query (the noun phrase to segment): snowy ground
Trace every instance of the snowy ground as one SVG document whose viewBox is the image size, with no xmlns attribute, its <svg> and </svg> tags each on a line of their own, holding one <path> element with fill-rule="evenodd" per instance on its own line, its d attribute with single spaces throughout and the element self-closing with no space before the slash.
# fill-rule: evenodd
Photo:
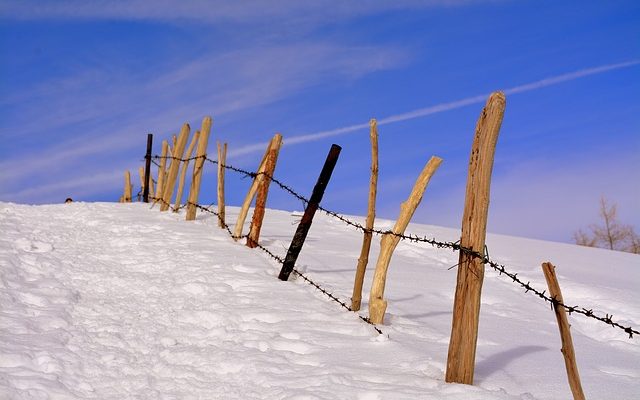
<svg viewBox="0 0 640 400">
<path fill-rule="evenodd" d="M 548 305 L 488 269 L 483 291 L 475 386 L 443 383 L 456 272 L 457 253 L 401 241 L 392 261 L 386 291 L 389 306 L 382 335 L 301 280 L 282 282 L 276 279 L 280 266 L 258 249 L 252 250 L 231 240 L 211 216 L 199 214 L 197 222 L 185 222 L 182 215 L 161 213 L 142 204 L 73 203 L 68 205 L 30 206 L 0 203 L 0 398 L 5 399 L 255 399 L 565 399 L 570 398 L 555 319 Z M 640 327 L 640 256 L 563 244 L 492 235 L 487 240 L 492 257 L 537 287 L 546 288 L 540 265 L 544 260 L 555 263 L 566 302 L 613 314 L 622 324 Z M 588 399 L 631 399 L 640 396 L 640 338 L 575 314 L 570 319 L 583 387 Z M 332 218 L 318 214 L 299 260 L 300 268 L 346 301 L 350 297 L 354 271 L 361 244 L 361 234 Z M 262 234 L 262 243 L 279 255 L 284 255 L 299 216 L 268 209 Z M 456 230 L 412 224 L 407 231 L 444 240 L 457 240 Z M 380 240 L 374 240 L 364 296 L 363 311 Z M 234 221 L 236 208 L 228 209 L 228 221 Z M 378 221 L 379 228 L 391 227 L 391 221 Z"/>
</svg>

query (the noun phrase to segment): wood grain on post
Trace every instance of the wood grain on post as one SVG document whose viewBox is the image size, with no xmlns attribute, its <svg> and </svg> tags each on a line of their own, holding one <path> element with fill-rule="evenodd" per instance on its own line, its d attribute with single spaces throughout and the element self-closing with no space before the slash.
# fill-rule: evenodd
<svg viewBox="0 0 640 400">
<path fill-rule="evenodd" d="M 174 206 L 174 211 L 176 212 L 180 209 L 183 192 L 186 175 L 190 160 L 188 160 L 192 157 L 193 151 L 200 135 L 200 131 L 196 131 L 190 143 L 186 153 L 186 160 L 182 163 L 182 167 L 179 180 L 178 189 L 176 196 L 176 200 Z"/>
<path fill-rule="evenodd" d="M 227 148 L 227 142 L 222 145 L 218 140 L 217 145 L 218 162 L 217 179 L 217 198 L 218 220 L 218 226 L 221 228 L 225 228 L 226 224 L 225 220 L 226 220 L 224 196 L 224 186 L 225 168 Z"/>
<path fill-rule="evenodd" d="M 138 170 L 139 174 L 140 184 L 141 189 L 141 193 L 144 193 L 146 188 L 145 187 L 145 183 L 144 179 L 145 173 L 145 168 L 141 166 Z"/>
<path fill-rule="evenodd" d="M 461 246 L 484 255 L 486 231 L 490 192 L 490 185 L 495 149 L 504 113 L 506 101 L 503 92 L 495 92 L 490 95 L 477 122 L 470 158 L 464 210 L 462 222 Z M 484 273 L 484 262 L 470 252 L 460 251 L 453 314 L 452 329 L 447 359 L 446 382 L 473 384 L 481 295 Z"/>
<path fill-rule="evenodd" d="M 132 189 L 130 171 L 126 170 L 128 171 L 125 171 L 125 180 L 124 193 L 123 198 L 124 196 L 124 202 L 132 202 Z"/>
<path fill-rule="evenodd" d="M 357 266 L 352 297 L 351 310 L 356 311 L 361 309 L 362 288 L 369 255 L 372 238 L 372 231 L 374 224 L 378 174 L 378 144 L 377 121 L 374 119 L 370 119 L 370 135 L 372 159 L 371 164 L 371 169 L 370 186 L 368 200 L 368 211 L 365 224 L 366 231 L 364 233 L 362 247 Z"/>
<path fill-rule="evenodd" d="M 569 383 L 573 396 L 574 400 L 584 400 L 585 396 L 583 392 L 576 362 L 575 355 L 570 328 L 565 308 L 558 305 L 554 302 L 553 307 L 558 324 L 561 338 L 562 346 L 561 351 L 563 355 Z M 548 262 L 542 264 L 542 268 L 549 290 L 551 298 L 560 303 L 564 303 L 561 291 L 555 272 L 555 266 Z"/>
<path fill-rule="evenodd" d="M 369 317 L 372 323 L 378 324 L 383 322 L 384 316 L 387 306 L 387 302 L 383 298 L 386 280 L 387 272 L 392 255 L 400 239 L 399 237 L 391 234 L 384 234 L 381 240 L 380 251 L 376 266 L 369 298 Z M 392 231 L 397 234 L 403 234 L 422 198 L 428 184 L 431 178 L 441 163 L 442 159 L 433 155 L 423 169 L 416 181 L 409 198 L 401 204 L 400 210 L 400 214 Z"/>
<path fill-rule="evenodd" d="M 149 193 L 153 196 L 155 192 L 155 188 L 154 181 L 152 176 L 150 176 L 149 179 Z"/>
<path fill-rule="evenodd" d="M 153 204 L 157 203 L 162 196 L 164 186 L 165 176 L 166 162 L 168 150 L 168 143 L 165 139 L 162 142 L 162 148 L 161 155 L 160 164 L 158 168 L 158 178 L 156 190 Z"/>
<path fill-rule="evenodd" d="M 209 115 L 203 119 L 200 131 L 200 137 L 198 141 L 197 152 L 196 154 L 198 158 L 195 160 L 194 165 L 193 176 L 188 199 L 186 218 L 186 221 L 195 220 L 197 211 L 196 204 L 198 203 L 198 199 L 202 177 L 203 169 L 207 152 L 208 141 L 212 124 L 212 119 Z"/>
<path fill-rule="evenodd" d="M 178 176 L 181 160 L 184 156 L 184 153 L 190 132 L 190 127 L 188 123 L 184 123 L 182 127 L 178 138 L 175 143 L 173 157 L 171 160 L 170 166 L 168 171 L 164 189 L 162 203 L 160 207 L 160 211 L 166 211 L 170 208 L 171 200 L 175 190 L 176 181 Z"/>
<path fill-rule="evenodd" d="M 242 235 L 243 226 L 251 203 L 256 193 L 259 184 L 263 177 L 263 173 L 266 165 L 266 161 L 270 153 L 271 148 L 273 147 L 275 136 L 273 137 L 269 143 L 257 170 L 257 176 L 255 177 L 239 211 L 233 235 L 234 240 L 239 240 Z"/>
<path fill-rule="evenodd" d="M 264 173 L 258 185 L 256 201 L 246 245 L 251 248 L 255 248 L 258 244 L 260 232 L 264 216 L 269 186 L 271 181 L 271 177 L 273 177 L 282 140 L 282 135 L 277 134 L 273 137 L 269 152 L 265 164 Z"/>
</svg>

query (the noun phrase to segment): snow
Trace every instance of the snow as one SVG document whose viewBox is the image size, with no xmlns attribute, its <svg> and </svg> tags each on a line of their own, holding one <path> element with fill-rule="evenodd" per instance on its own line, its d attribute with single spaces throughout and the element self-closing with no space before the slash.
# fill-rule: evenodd
<svg viewBox="0 0 640 400">
<path fill-rule="evenodd" d="M 401 241 L 391 263 L 385 295 L 389 303 L 382 335 L 299 278 L 285 283 L 277 279 L 280 265 L 261 251 L 233 241 L 212 216 L 200 213 L 196 221 L 186 222 L 181 214 L 163 213 L 144 204 L 79 203 L 35 206 L 0 203 L 0 399 L 337 399 L 571 399 L 554 315 L 549 306 L 488 268 L 484 283 L 474 386 L 444 383 L 456 272 L 457 252 Z M 583 306 L 637 329 L 640 325 L 640 257 L 636 255 L 491 234 L 487 241 L 491 256 L 537 288 L 546 288 L 540 265 L 544 261 L 554 262 L 566 303 Z M 580 375 L 587 398 L 636 398 L 640 393 L 640 338 L 579 315 L 570 316 Z M 348 301 L 362 238 L 359 232 L 330 217 L 318 213 L 298 262 L 298 268 L 344 301 Z M 279 256 L 285 254 L 300 214 L 267 209 L 260 242 Z M 453 229 L 411 224 L 407 232 L 455 241 L 460 235 Z M 374 239 L 360 315 L 366 316 L 368 290 L 380 240 Z M 236 208 L 227 208 L 228 221 L 235 221 Z M 392 227 L 392 221 L 377 221 L 379 228 Z"/>
</svg>

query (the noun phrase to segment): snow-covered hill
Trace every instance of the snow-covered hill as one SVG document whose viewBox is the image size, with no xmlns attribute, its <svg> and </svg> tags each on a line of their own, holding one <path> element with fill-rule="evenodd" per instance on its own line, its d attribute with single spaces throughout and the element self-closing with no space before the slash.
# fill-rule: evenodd
<svg viewBox="0 0 640 400">
<path fill-rule="evenodd" d="M 456 272 L 457 253 L 401 241 L 392 260 L 385 295 L 389 302 L 382 335 L 302 280 L 281 283 L 276 277 L 280 266 L 263 252 L 232 241 L 211 216 L 200 214 L 196 222 L 185 222 L 182 215 L 159 212 L 143 204 L 74 203 L 65 205 L 31 206 L 0 203 L 0 398 L 5 399 L 254 399 L 419 399 L 570 399 L 555 317 L 545 303 L 487 268 L 483 292 L 475 386 L 445 384 L 444 377 Z M 547 288 L 539 264 L 548 260 L 555 264 L 566 302 L 587 307 L 637 329 L 640 325 L 640 256 L 528 239 L 489 235 L 490 255 L 536 287 Z M 640 338 L 629 339 L 625 332 L 575 314 L 570 319 L 581 377 L 587 399 L 631 399 L 640 396 Z M 318 213 L 298 263 L 300 269 L 345 301 L 350 298 L 354 271 L 361 244 L 361 234 L 337 220 Z M 284 255 L 300 215 L 267 209 L 261 242 L 276 254 Z M 407 232 L 455 241 L 460 235 L 453 229 L 411 224 Z M 364 296 L 364 311 L 373 267 L 379 248 L 377 238 L 373 245 Z M 392 221 L 377 221 L 380 228 L 391 228 Z M 228 221 L 234 221 L 236 209 L 228 208 Z"/>
</svg>

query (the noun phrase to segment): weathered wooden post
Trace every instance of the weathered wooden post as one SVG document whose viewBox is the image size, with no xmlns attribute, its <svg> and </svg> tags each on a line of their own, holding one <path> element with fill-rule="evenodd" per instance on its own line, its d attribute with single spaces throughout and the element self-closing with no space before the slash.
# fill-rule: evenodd
<svg viewBox="0 0 640 400">
<path fill-rule="evenodd" d="M 162 142 L 162 147 L 160 164 L 158 168 L 158 180 L 155 194 L 154 199 L 154 205 L 160 199 L 161 199 L 164 187 L 165 175 L 167 154 L 168 152 L 168 143 L 165 139 Z"/>
<path fill-rule="evenodd" d="M 221 228 L 225 228 L 226 224 L 225 220 L 226 216 L 225 214 L 224 189 L 225 166 L 226 160 L 227 146 L 227 142 L 222 145 L 218 140 L 217 145 L 218 162 L 217 177 L 217 191 L 218 225 Z"/>
<path fill-rule="evenodd" d="M 442 162 L 441 158 L 432 156 L 423 169 L 418 177 L 414 186 L 407 200 L 401 204 L 401 209 L 400 214 L 392 231 L 396 235 L 388 233 L 384 234 L 381 240 L 380 251 L 376 265 L 374 276 L 369 299 L 369 318 L 372 323 L 378 324 L 383 322 L 385 313 L 387 306 L 387 301 L 383 298 L 389 264 L 394 251 L 400 239 L 397 235 L 404 234 L 405 230 L 422 199 L 427 186 L 431 178 Z"/>
<path fill-rule="evenodd" d="M 258 186 L 264 177 L 264 170 L 266 165 L 266 161 L 270 153 L 271 149 L 275 146 L 280 147 L 281 143 L 281 134 L 276 134 L 271 140 L 266 149 L 257 171 L 257 175 L 254 179 L 250 188 L 246 195 L 242 205 L 239 211 L 233 235 L 234 240 L 239 240 L 242 236 L 243 226 L 250 206 L 252 201 L 255 196 Z"/>
<path fill-rule="evenodd" d="M 187 208 L 186 221 L 195 220 L 199 193 L 205 159 L 212 122 L 212 118 L 210 116 L 206 116 L 202 121 L 200 138 L 199 138 L 197 150 L 197 158 L 194 163 L 193 177 L 190 189 Z"/>
<path fill-rule="evenodd" d="M 181 201 L 183 193 L 184 185 L 187 171 L 190 160 L 188 160 L 192 157 L 193 151 L 200 135 L 200 131 L 196 131 L 191 141 L 187 150 L 186 156 L 186 160 L 184 162 L 180 173 L 180 177 L 178 186 L 178 190 L 176 196 L 176 200 L 174 206 L 174 211 L 177 212 L 181 205 Z"/>
<path fill-rule="evenodd" d="M 151 160 L 152 152 L 153 134 L 149 133 L 147 136 L 147 146 L 145 158 L 145 163 L 143 191 L 143 201 L 147 204 L 149 201 L 149 191 L 150 187 L 149 182 L 151 179 Z"/>
<path fill-rule="evenodd" d="M 490 192 L 490 185 L 495 149 L 504 113 L 506 101 L 503 92 L 495 92 L 490 95 L 477 122 L 470 158 L 464 210 L 462 224 L 461 247 L 484 255 L 486 229 Z M 471 252 L 460 250 L 457 279 L 453 311 L 453 321 L 447 361 L 446 382 L 473 384 L 481 294 L 484 272 L 484 261 Z"/>
<path fill-rule="evenodd" d="M 160 207 L 160 211 L 167 211 L 170 207 L 171 201 L 175 188 L 175 186 L 178 175 L 180 165 L 184 156 L 184 152 L 188 139 L 190 131 L 190 127 L 188 123 L 184 123 L 182 127 L 178 138 L 173 148 L 173 157 L 168 172 L 163 195 L 162 203 Z"/>
<path fill-rule="evenodd" d="M 128 171 L 125 171 L 125 181 L 123 199 L 124 202 L 132 202 L 132 189 L 130 171 L 126 170 Z"/>
<path fill-rule="evenodd" d="M 377 121 L 374 119 L 370 119 L 370 131 L 371 151 L 372 152 L 370 186 L 368 200 L 368 211 L 365 224 L 366 231 L 364 233 L 361 251 L 358 260 L 352 296 L 351 310 L 355 311 L 360 310 L 361 305 L 362 291 L 363 283 L 369 255 L 372 238 L 372 230 L 374 225 L 375 217 L 375 208 L 377 188 L 378 170 L 378 144 Z"/>
<path fill-rule="evenodd" d="M 256 202 L 248 236 L 247 238 L 246 245 L 251 248 L 257 247 L 261 228 L 264 216 L 269 186 L 274 173 L 282 140 L 282 136 L 280 134 L 276 134 L 273 139 L 272 145 L 266 160 L 263 175 L 258 184 Z"/>
<path fill-rule="evenodd" d="M 549 290 L 551 298 L 555 301 L 552 304 L 558 324 L 561 338 L 562 346 L 561 351 L 563 355 L 569 383 L 573 396 L 574 400 L 584 400 L 585 396 L 582 387 L 576 362 L 570 327 L 567 317 L 565 308 L 556 303 L 564 303 L 562 294 L 555 272 L 555 266 L 548 262 L 542 264 L 542 268 Z"/>
<path fill-rule="evenodd" d="M 341 149 L 339 145 L 333 144 L 332 145 L 313 191 L 302 218 L 294 235 L 286 256 L 278 278 L 283 281 L 287 281 L 294 267 L 307 235 L 312 223 L 313 218 L 318 207 L 330 178 L 338 159 Z"/>
<path fill-rule="evenodd" d="M 141 201 L 141 193 L 142 195 L 144 194 L 145 186 L 145 171 L 143 166 L 140 166 L 138 170 L 141 190 L 138 194 L 137 197 L 138 197 L 138 201 Z"/>
</svg>

